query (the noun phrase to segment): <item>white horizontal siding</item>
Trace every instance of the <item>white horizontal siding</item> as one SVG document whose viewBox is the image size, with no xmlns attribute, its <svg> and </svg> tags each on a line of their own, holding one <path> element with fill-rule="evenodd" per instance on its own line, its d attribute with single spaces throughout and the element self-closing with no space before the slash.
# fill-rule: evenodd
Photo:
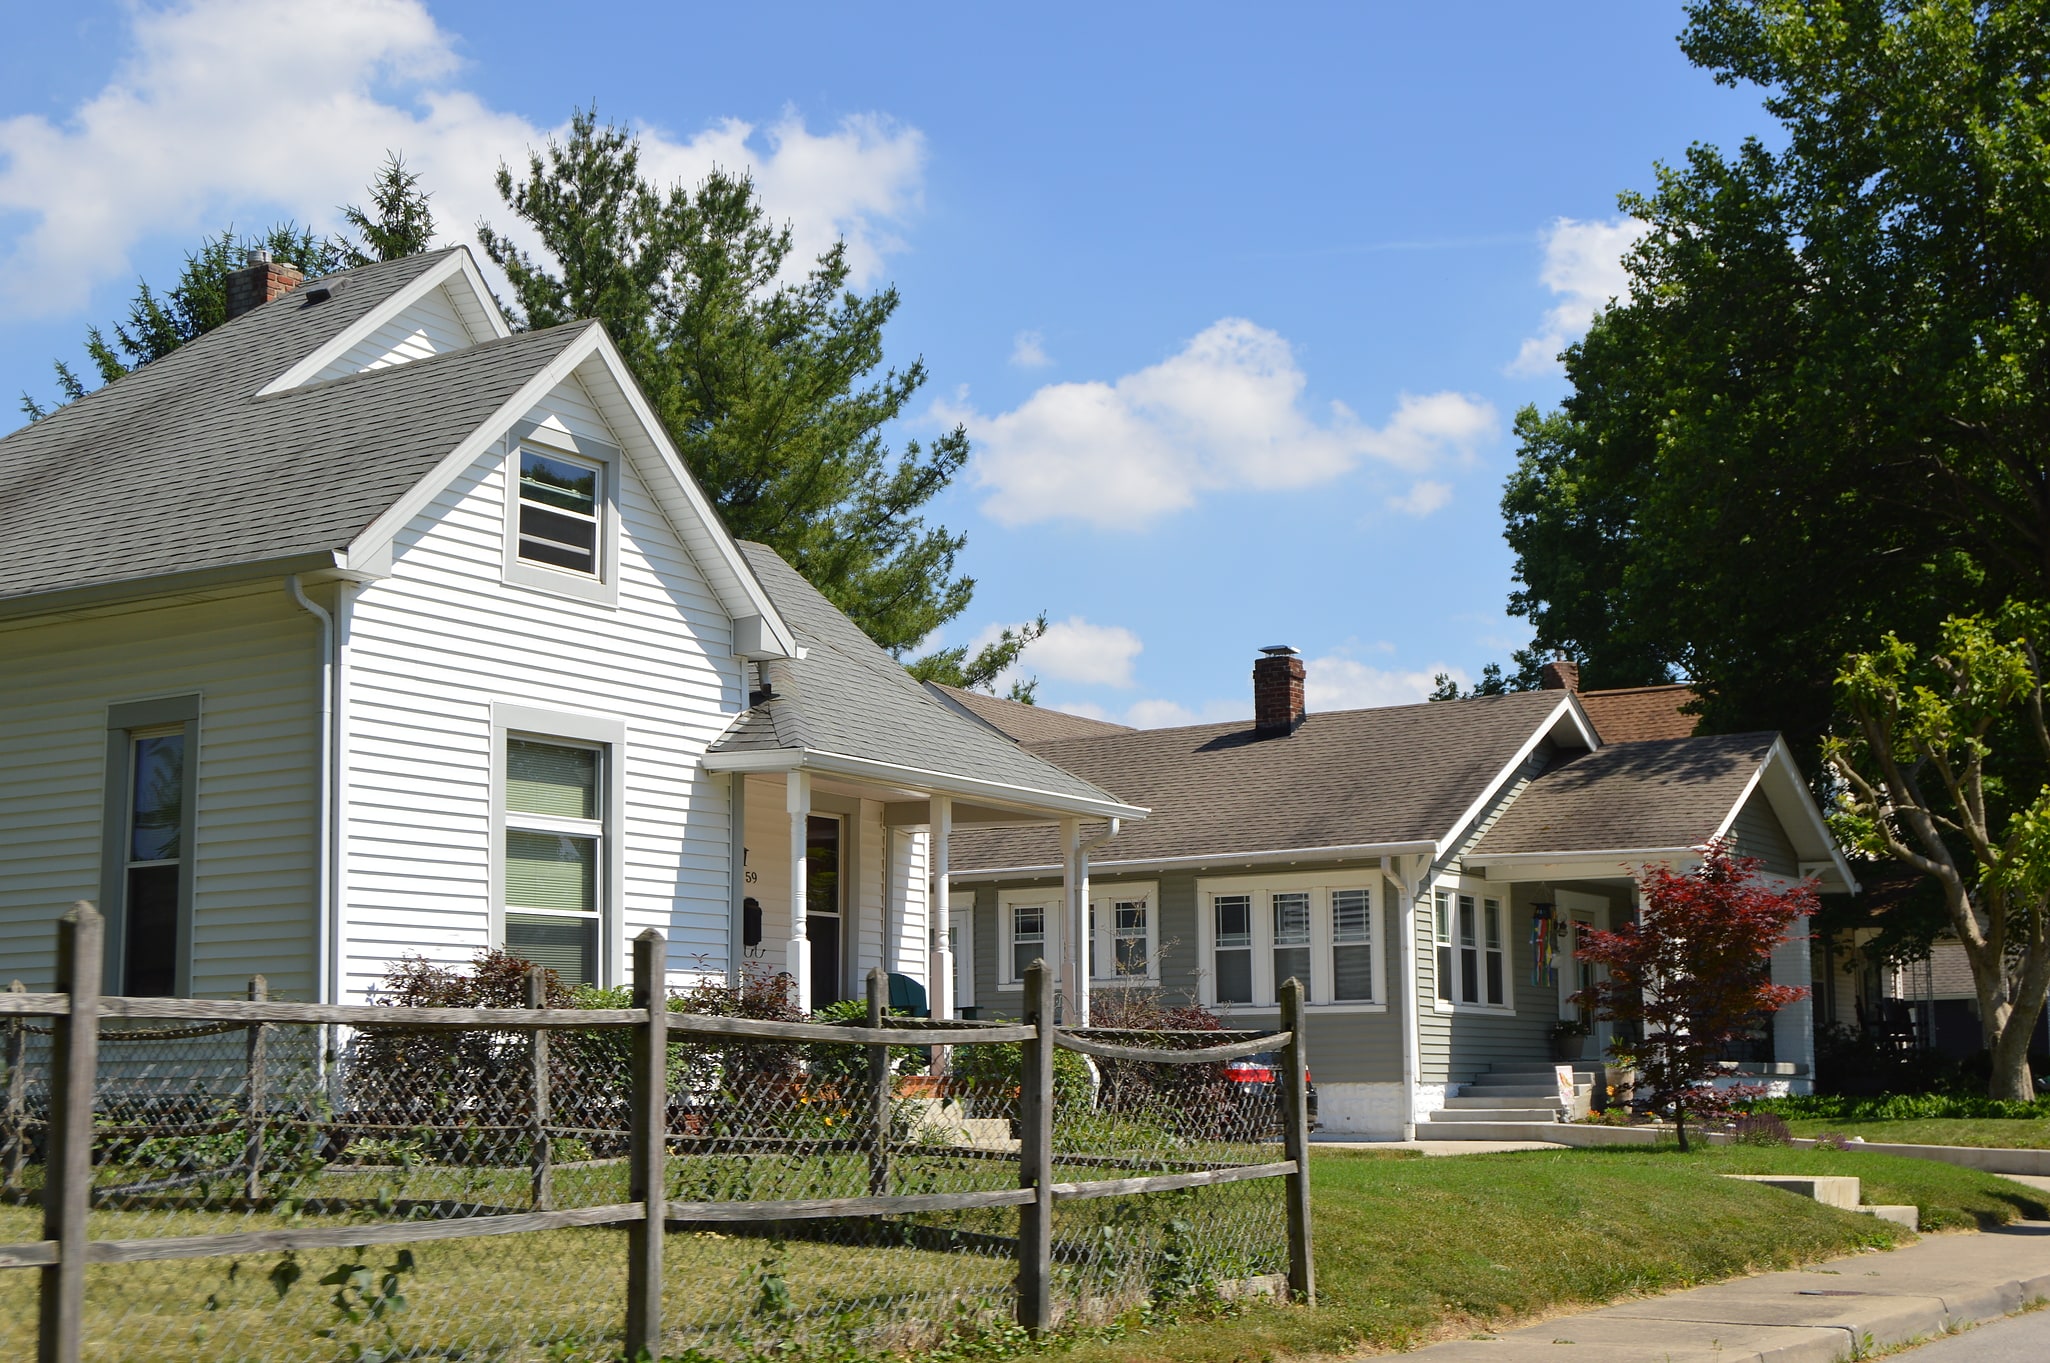
<svg viewBox="0 0 2050 1363">
<path fill-rule="evenodd" d="M 276 995 L 301 999 L 313 997 L 315 781 L 318 629 L 312 617 L 291 604 L 281 582 L 256 593 L 204 602 L 119 608 L 0 633 L 0 770 L 0 984 L 17 976 L 34 989 L 53 980 L 56 916 L 77 899 L 99 899 L 107 709 L 112 704 L 171 695 L 201 695 L 200 748 L 190 774 L 196 796 L 192 989 L 197 996 L 239 997 L 250 974 L 265 973 Z"/>
<path fill-rule="evenodd" d="M 702 772 L 702 755 L 738 706 L 742 678 L 732 652 L 730 621 L 630 466 L 622 481 L 618 605 L 594 604 L 503 582 L 504 454 L 495 446 L 398 536 L 391 577 L 362 587 L 350 610 L 347 686 L 344 995 L 360 996 L 410 952 L 450 962 L 465 961 L 488 942 L 492 704 L 498 702 L 618 719 L 626 725 L 624 806 L 619 813 L 624 938 L 653 926 L 668 936 L 673 977 L 724 969 L 730 904 L 728 817 L 723 783 Z M 581 386 L 571 378 L 526 418 L 557 417 L 576 434 L 618 445 Z"/>
<path fill-rule="evenodd" d="M 401 364 L 469 347 L 473 342 L 445 288 L 433 289 L 316 375 L 316 382 Z"/>
</svg>

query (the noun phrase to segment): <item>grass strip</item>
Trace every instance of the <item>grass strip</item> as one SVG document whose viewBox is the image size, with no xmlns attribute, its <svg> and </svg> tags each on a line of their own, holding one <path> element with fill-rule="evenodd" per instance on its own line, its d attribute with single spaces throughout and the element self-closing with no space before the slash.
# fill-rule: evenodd
<svg viewBox="0 0 2050 1363">
<path fill-rule="evenodd" d="M 1507 1328 L 1517 1320 L 1684 1288 L 1754 1272 L 1785 1269 L 1866 1248 L 1888 1249 L 1915 1238 L 1901 1228 L 1769 1189 L 1719 1178 L 1726 1173 L 1852 1174 L 1862 1178 L 1866 1203 L 1915 1203 L 1929 1229 L 1966 1229 L 2050 1216 L 2044 1194 L 1996 1176 L 1937 1163 L 1868 1153 L 1729 1146 L 1682 1155 L 1670 1148 L 1602 1148 L 1420 1159 L 1326 1146 L 1312 1160 L 1320 1303 L 1316 1312 L 1256 1305 L 1219 1317 L 1131 1328 L 1122 1338 L 1089 1340 L 1057 1351 L 1067 1363 L 1224 1363 L 1412 1348 L 1435 1339 Z"/>
</svg>

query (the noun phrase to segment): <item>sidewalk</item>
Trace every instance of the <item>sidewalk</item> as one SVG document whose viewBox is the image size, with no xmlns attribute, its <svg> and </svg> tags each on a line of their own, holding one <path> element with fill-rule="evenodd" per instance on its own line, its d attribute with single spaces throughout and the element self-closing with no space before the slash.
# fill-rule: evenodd
<svg viewBox="0 0 2050 1363">
<path fill-rule="evenodd" d="M 1904 1249 L 1846 1257 L 1801 1270 L 1761 1275 L 1554 1319 L 1487 1339 L 1446 1342 L 1402 1356 L 1437 1363 L 1825 1363 L 1939 1331 L 1947 1324 L 1989 1320 L 2008 1314 L 2034 1298 L 2050 1296 L 2050 1223 L 2028 1222 L 1990 1232 L 1929 1236 Z"/>
</svg>

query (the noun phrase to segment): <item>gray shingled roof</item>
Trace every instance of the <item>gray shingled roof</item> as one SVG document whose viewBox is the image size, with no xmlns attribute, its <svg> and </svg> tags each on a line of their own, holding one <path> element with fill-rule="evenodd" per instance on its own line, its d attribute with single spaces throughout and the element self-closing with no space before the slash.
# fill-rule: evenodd
<svg viewBox="0 0 2050 1363">
<path fill-rule="evenodd" d="M 973 718 L 1021 744 L 1090 735 L 1132 732 L 1130 727 L 957 687 L 927 682 L 928 689 Z"/>
<path fill-rule="evenodd" d="M 777 660 L 761 665 L 776 696 L 742 713 L 712 749 L 714 753 L 808 749 L 1094 801 L 1126 803 L 1109 792 L 1025 750 L 931 694 L 768 546 L 743 540 L 740 549 L 807 655 L 801 660 Z"/>
<path fill-rule="evenodd" d="M 286 294 L 0 441 L 0 600 L 137 579 L 285 559 L 344 547 L 591 322 L 496 341 L 426 360 L 256 398 L 257 390 L 439 262 L 446 253 L 432 253 L 324 277 L 331 296 L 319 304 Z"/>
<path fill-rule="evenodd" d="M 1031 751 L 1152 810 L 1145 822 L 1127 827 L 1097 855 L 1100 863 L 1440 840 L 1506 767 L 1563 698 L 1559 692 L 1528 692 L 1492 697 L 1309 715 L 1286 737 L 1260 737 L 1248 721 L 1083 737 L 1030 744 Z M 1042 829 L 970 829 L 956 831 L 951 861 L 956 870 L 1057 866 L 1061 860 L 1053 835 Z"/>
<path fill-rule="evenodd" d="M 1627 742 L 1558 762 L 1531 783 L 1466 856 L 1482 864 L 1491 855 L 1695 847 L 1711 837 L 1736 806 L 1748 783 L 1769 755 L 1776 738 L 1771 732 Z"/>
</svg>

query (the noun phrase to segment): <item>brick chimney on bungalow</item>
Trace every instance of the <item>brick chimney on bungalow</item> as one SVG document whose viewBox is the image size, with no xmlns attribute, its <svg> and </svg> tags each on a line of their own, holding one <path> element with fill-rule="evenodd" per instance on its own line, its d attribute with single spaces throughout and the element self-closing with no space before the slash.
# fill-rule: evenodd
<svg viewBox="0 0 2050 1363">
<path fill-rule="evenodd" d="M 246 253 L 244 267 L 225 276 L 226 319 L 230 321 L 297 288 L 305 279 L 302 271 L 288 263 L 274 261 L 267 250 L 255 247 Z"/>
<path fill-rule="evenodd" d="M 1572 660 L 1561 658 L 1541 665 L 1540 674 L 1540 690 L 1562 690 L 1579 692 L 1579 664 Z"/>
<path fill-rule="evenodd" d="M 1263 647 L 1253 666 L 1256 732 L 1264 736 L 1283 736 L 1293 732 L 1305 716 L 1305 667 L 1294 648 L 1286 646 Z"/>
</svg>

